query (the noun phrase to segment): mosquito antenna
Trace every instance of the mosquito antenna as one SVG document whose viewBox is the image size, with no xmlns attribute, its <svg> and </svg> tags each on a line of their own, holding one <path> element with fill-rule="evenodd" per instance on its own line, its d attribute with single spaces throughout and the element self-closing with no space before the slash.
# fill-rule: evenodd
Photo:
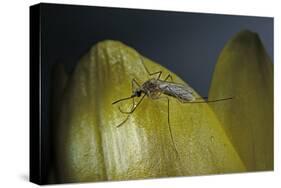
<svg viewBox="0 0 281 188">
<path fill-rule="evenodd" d="M 230 98 L 225 98 L 213 100 L 201 101 L 187 102 L 184 103 L 210 103 L 222 101 L 234 99 L 234 97 L 228 97 Z"/>
<path fill-rule="evenodd" d="M 113 104 L 119 103 L 119 102 L 130 99 L 136 97 L 136 95 L 132 95 L 132 96 L 120 99 L 112 103 Z"/>
</svg>

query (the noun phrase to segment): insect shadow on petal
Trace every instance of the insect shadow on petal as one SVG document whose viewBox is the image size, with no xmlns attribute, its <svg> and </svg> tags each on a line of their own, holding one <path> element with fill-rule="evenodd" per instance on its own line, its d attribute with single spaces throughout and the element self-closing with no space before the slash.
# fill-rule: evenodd
<svg viewBox="0 0 281 188">
<path fill-rule="evenodd" d="M 152 99 L 158 99 L 163 98 L 167 100 L 167 112 L 168 116 L 167 118 L 169 131 L 171 140 L 175 151 L 177 156 L 179 156 L 176 147 L 174 140 L 170 123 L 170 101 L 169 97 L 175 98 L 181 103 L 193 103 L 191 104 L 200 103 L 208 103 L 221 101 L 233 99 L 233 97 L 226 98 L 214 100 L 203 100 L 208 99 L 207 97 L 197 98 L 194 96 L 194 92 L 192 88 L 185 84 L 173 82 L 171 74 L 168 74 L 163 80 L 161 79 L 162 71 L 158 71 L 151 73 L 145 65 L 143 59 L 141 55 L 139 55 L 142 64 L 145 70 L 149 76 L 156 76 L 156 78 L 149 79 L 142 84 L 138 83 L 134 77 L 131 81 L 132 89 L 132 95 L 128 97 L 120 99 L 112 103 L 113 105 L 118 103 L 124 101 L 131 99 L 133 104 L 130 110 L 126 111 L 122 110 L 119 105 L 119 111 L 124 114 L 127 114 L 127 116 L 121 123 L 116 126 L 119 127 L 126 123 L 129 118 L 141 103 L 146 96 Z M 135 97 L 141 97 L 139 101 L 135 104 Z M 134 90 L 134 85 L 138 86 Z M 169 78 L 172 81 L 168 81 Z"/>
</svg>

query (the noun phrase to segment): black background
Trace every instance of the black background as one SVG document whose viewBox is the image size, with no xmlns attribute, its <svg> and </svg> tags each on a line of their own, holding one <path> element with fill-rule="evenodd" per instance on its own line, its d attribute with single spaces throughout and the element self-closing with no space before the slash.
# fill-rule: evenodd
<svg viewBox="0 0 281 188">
<path fill-rule="evenodd" d="M 236 33 L 244 29 L 248 29 L 258 33 L 267 51 L 271 58 L 273 57 L 273 18 L 223 15 L 211 14 L 198 14 L 192 13 L 128 9 L 95 7 L 87 6 L 81 6 L 49 5 L 45 4 L 42 7 L 42 51 L 43 65 L 47 65 L 45 71 L 49 71 L 51 66 L 58 59 L 65 64 L 69 71 L 72 69 L 82 55 L 88 51 L 90 47 L 99 41 L 107 39 L 119 40 L 132 47 L 145 56 L 163 65 L 180 76 L 203 96 L 207 96 L 213 69 L 219 54 L 226 42 Z"/>
</svg>

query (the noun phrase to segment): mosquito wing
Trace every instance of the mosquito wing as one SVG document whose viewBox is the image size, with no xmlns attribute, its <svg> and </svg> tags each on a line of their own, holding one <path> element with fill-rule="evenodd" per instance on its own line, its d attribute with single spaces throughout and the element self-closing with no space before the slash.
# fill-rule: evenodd
<svg viewBox="0 0 281 188">
<path fill-rule="evenodd" d="M 186 85 L 177 83 L 174 83 L 162 81 L 159 85 L 163 93 L 165 94 L 176 98 L 182 102 L 193 101 L 195 100 L 195 97 L 193 95 L 194 92 L 192 88 Z"/>
</svg>

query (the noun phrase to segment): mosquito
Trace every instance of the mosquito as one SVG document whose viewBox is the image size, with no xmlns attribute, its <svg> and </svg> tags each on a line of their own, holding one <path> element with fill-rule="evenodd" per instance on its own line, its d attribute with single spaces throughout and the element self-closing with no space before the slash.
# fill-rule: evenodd
<svg viewBox="0 0 281 188">
<path fill-rule="evenodd" d="M 171 140 L 174 148 L 178 157 L 178 152 L 176 148 L 170 124 L 170 101 L 169 97 L 175 98 L 181 103 L 192 103 L 190 104 L 199 103 L 209 103 L 228 100 L 233 99 L 233 97 L 225 98 L 214 100 L 203 100 L 208 99 L 207 97 L 199 98 L 195 98 L 193 89 L 187 85 L 173 82 L 171 74 L 168 74 L 163 80 L 161 79 L 162 71 L 153 72 L 153 73 L 149 72 L 143 61 L 142 57 L 140 55 L 141 62 L 144 68 L 149 76 L 157 75 L 157 77 L 149 79 L 141 85 L 133 78 L 131 82 L 132 88 L 132 95 L 128 97 L 120 99 L 112 103 L 112 105 L 116 104 L 122 101 L 132 99 L 133 104 L 131 109 L 128 111 L 124 111 L 119 107 L 119 111 L 124 114 L 127 114 L 127 116 L 121 123 L 116 126 L 119 127 L 126 123 L 129 118 L 141 103 L 145 97 L 150 98 L 154 100 L 162 98 L 166 99 L 167 101 L 168 126 Z M 141 97 L 138 103 L 135 104 L 135 97 Z M 134 89 L 134 85 L 138 86 Z M 172 81 L 168 81 L 169 78 Z"/>
</svg>

